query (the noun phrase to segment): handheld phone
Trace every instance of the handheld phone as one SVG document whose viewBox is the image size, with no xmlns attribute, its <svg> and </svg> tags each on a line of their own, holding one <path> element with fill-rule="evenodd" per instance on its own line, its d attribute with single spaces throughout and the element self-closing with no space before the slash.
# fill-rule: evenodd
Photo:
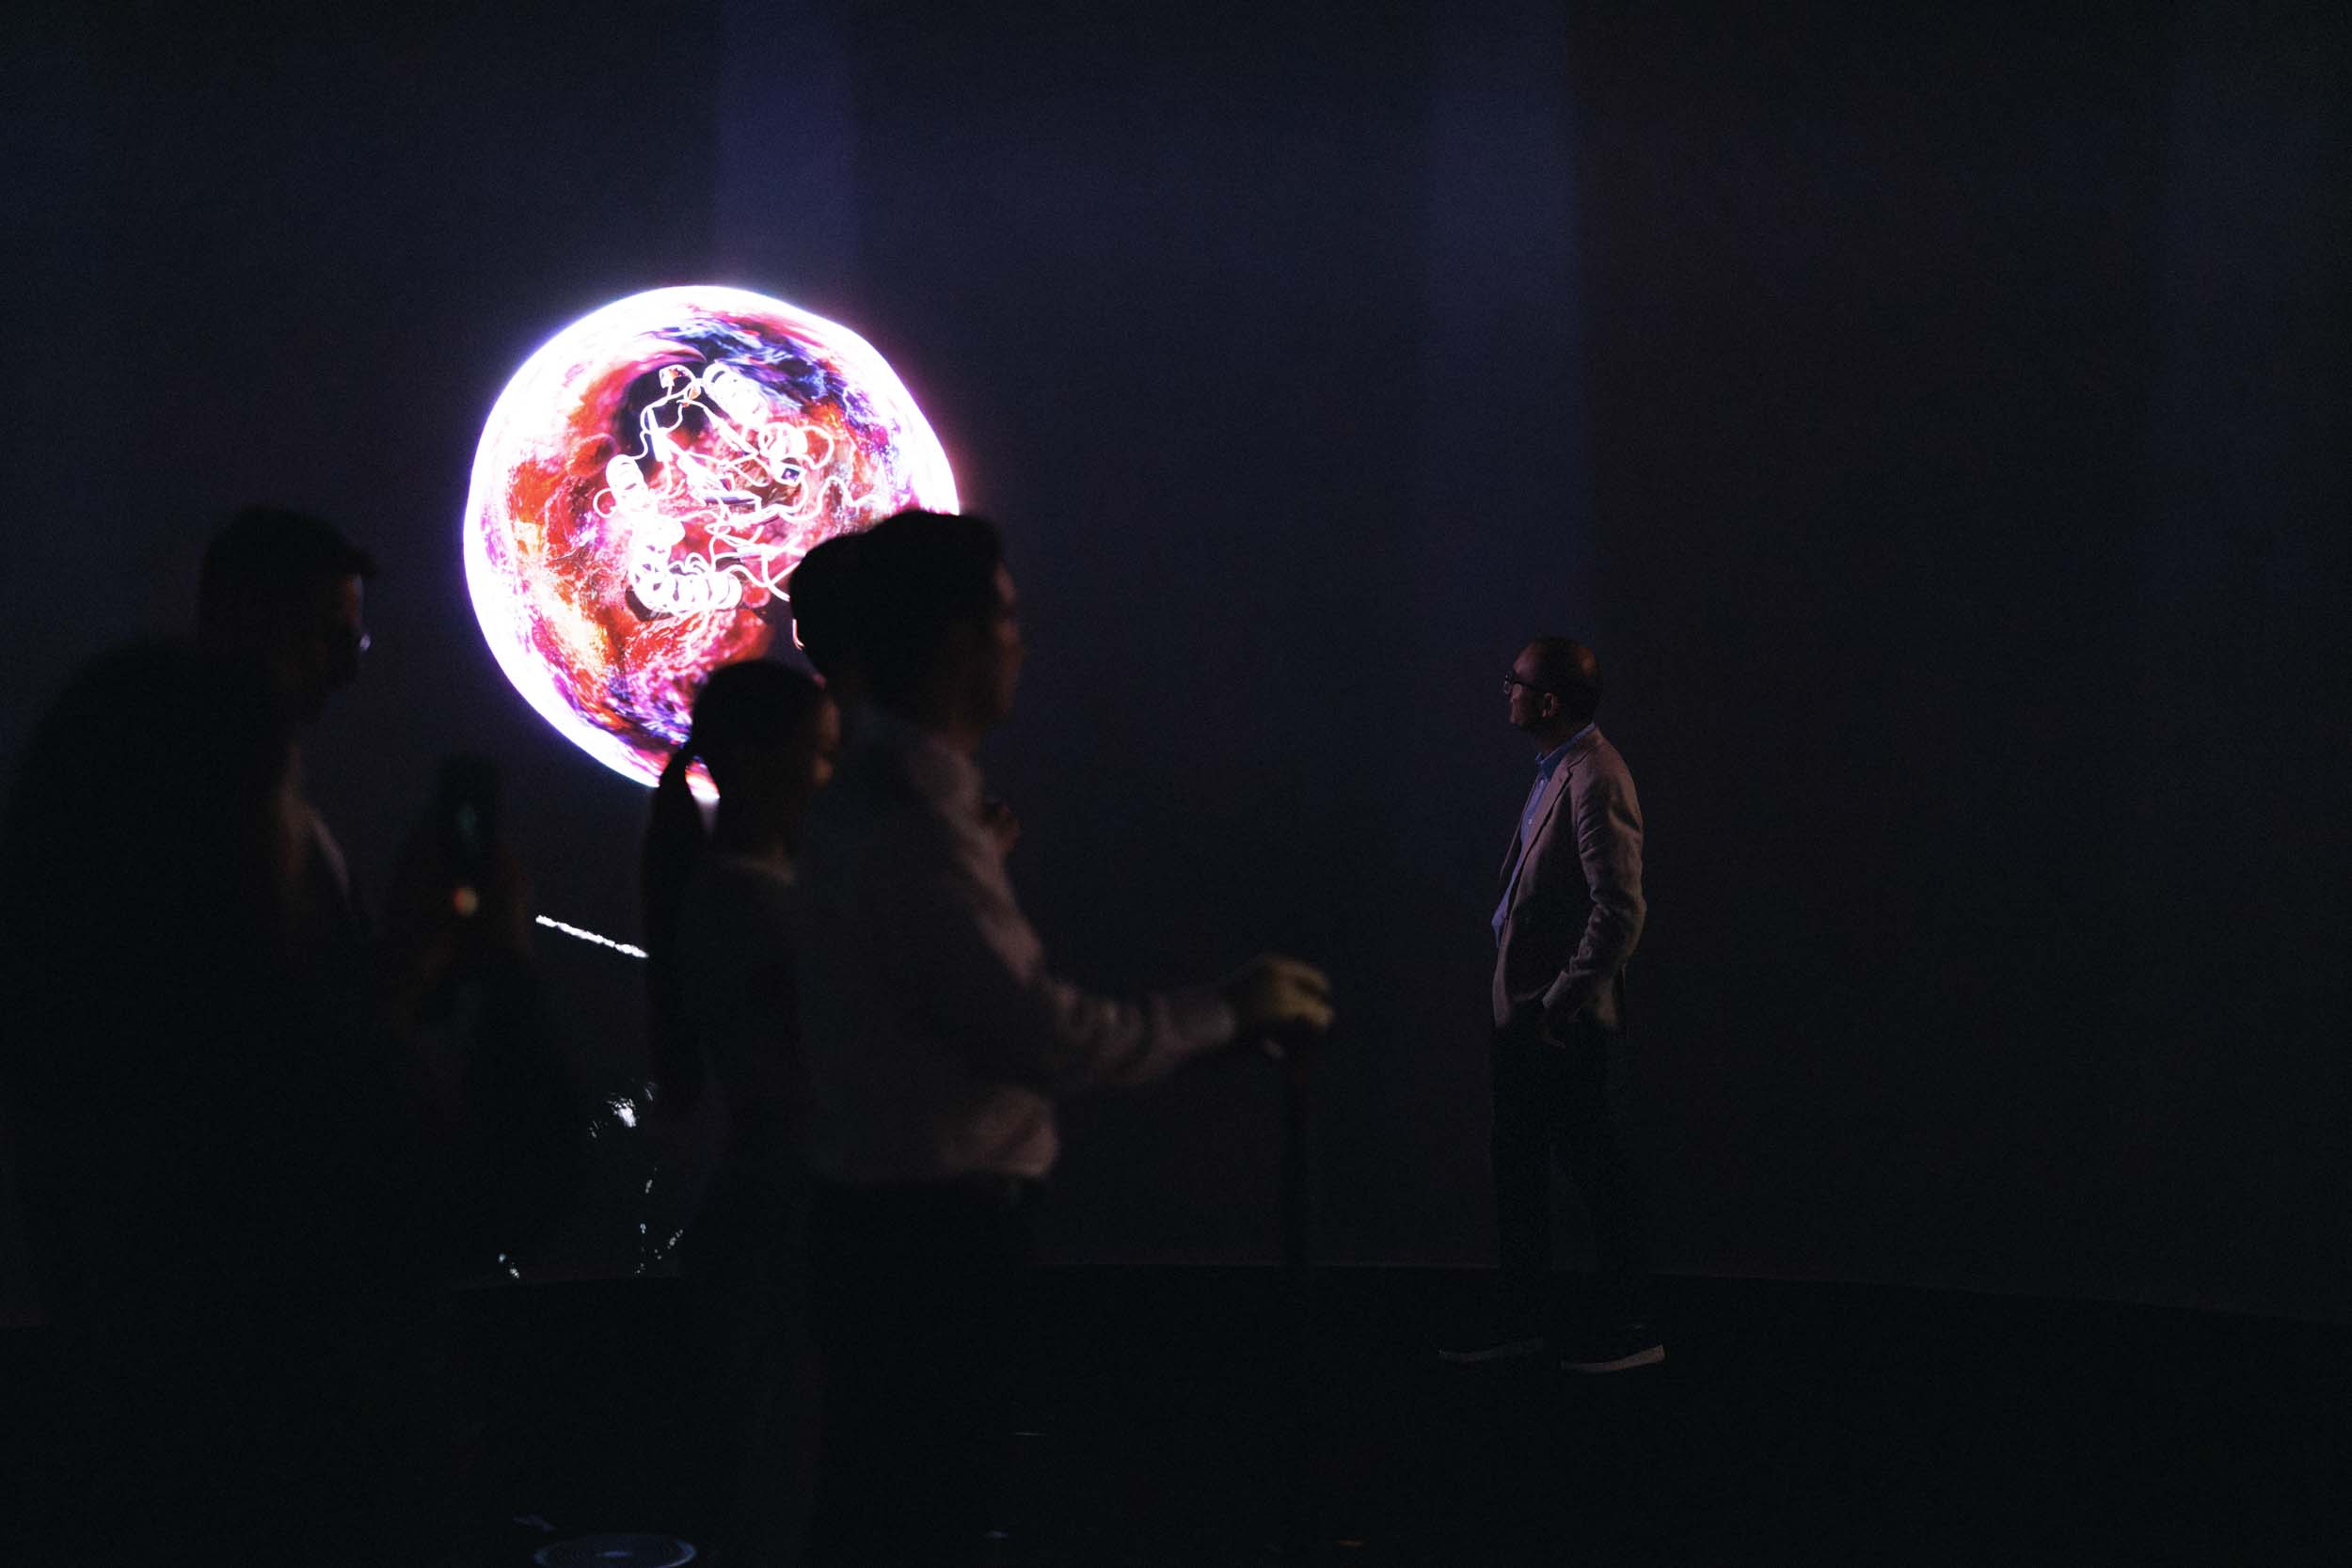
<svg viewBox="0 0 2352 1568">
<path fill-rule="evenodd" d="M 480 890 L 490 871 L 490 856 L 497 838 L 501 784 L 496 764 L 479 754 L 459 754 L 445 759 L 440 768 L 434 809 L 435 832 L 453 886 L 453 902 L 458 915 L 470 916 L 480 908 Z"/>
</svg>

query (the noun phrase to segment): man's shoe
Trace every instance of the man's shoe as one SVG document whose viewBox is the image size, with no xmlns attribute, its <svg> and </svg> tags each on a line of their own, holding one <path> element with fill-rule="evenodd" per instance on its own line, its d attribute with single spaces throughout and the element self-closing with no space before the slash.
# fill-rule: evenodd
<svg viewBox="0 0 2352 1568">
<path fill-rule="evenodd" d="M 1561 1371 L 1581 1374 L 1611 1373 L 1662 1363 L 1665 1352 L 1661 1337 L 1645 1324 L 1634 1322 L 1614 1336 L 1591 1341 L 1581 1353 L 1563 1359 L 1560 1364 Z"/>
<path fill-rule="evenodd" d="M 1502 1338 L 1458 1348 L 1440 1348 L 1438 1354 L 1440 1361 L 1454 1365 L 1479 1365 L 1524 1359 L 1543 1354 L 1548 1348 L 1548 1341 L 1540 1334 Z"/>
</svg>

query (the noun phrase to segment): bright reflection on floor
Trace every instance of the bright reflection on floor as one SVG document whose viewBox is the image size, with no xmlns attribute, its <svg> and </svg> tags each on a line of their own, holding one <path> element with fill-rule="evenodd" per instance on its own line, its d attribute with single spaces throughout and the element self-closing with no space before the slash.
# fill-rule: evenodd
<svg viewBox="0 0 2352 1568">
<path fill-rule="evenodd" d="M 606 1534 L 583 1537 L 545 1546 L 533 1554 L 533 1561 L 545 1568 L 677 1568 L 694 1560 L 697 1554 L 693 1544 L 669 1536 L 653 1534 Z"/>
</svg>

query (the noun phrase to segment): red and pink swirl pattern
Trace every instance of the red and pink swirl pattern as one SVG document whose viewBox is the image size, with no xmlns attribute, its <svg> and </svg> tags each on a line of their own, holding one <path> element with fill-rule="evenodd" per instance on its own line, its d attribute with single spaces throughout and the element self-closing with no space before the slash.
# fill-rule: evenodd
<svg viewBox="0 0 2352 1568">
<path fill-rule="evenodd" d="M 788 623 L 785 578 L 815 544 L 910 507 L 953 512 L 958 497 L 945 452 L 907 390 L 879 354 L 851 331 L 768 296 L 720 287 L 680 287 L 630 295 L 572 324 L 531 356 L 498 398 L 478 445 L 464 530 L 468 583 L 481 627 L 508 680 L 562 734 L 612 769 L 650 785 L 687 728 L 694 694 L 711 668 L 764 653 Z"/>
</svg>

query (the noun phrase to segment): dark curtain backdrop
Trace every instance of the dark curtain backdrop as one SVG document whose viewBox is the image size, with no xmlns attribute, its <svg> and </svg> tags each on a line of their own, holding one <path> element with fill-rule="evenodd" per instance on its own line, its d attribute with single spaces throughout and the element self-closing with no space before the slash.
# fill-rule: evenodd
<svg viewBox="0 0 2352 1568">
<path fill-rule="evenodd" d="M 1605 621 L 1621 681 L 1613 724 L 1646 790 L 1659 917 L 1644 959 L 1665 1148 L 1695 1155 L 1665 1180 L 1685 1237 L 1730 1267 L 1949 1279 L 2344 1310 L 2336 1265 L 2347 1253 L 2344 815 L 2346 512 L 2344 31 L 2311 13 L 2201 6 L 1992 15 L 1797 6 L 1705 24 L 1638 11 L 1572 30 Z"/>
<path fill-rule="evenodd" d="M 983 760 L 1029 824 L 1015 873 L 1063 968 L 1108 987 L 1209 976 L 1269 945 L 1327 962 L 1345 1012 L 1320 1089 L 1324 1254 L 1347 1260 L 1460 1263 L 1484 1258 L 1485 915 L 1529 756 L 1503 723 L 1499 676 L 1530 631 L 1585 635 L 1611 673 L 1603 721 L 1636 773 L 1649 818 L 1653 922 L 1632 977 L 1646 1078 L 1637 1111 L 1669 1267 L 2128 1296 L 2345 1315 L 2344 830 L 2345 45 L 2327 12 L 2202 4 L 2096 11 L 1706 8 L 759 5 L 232 8 L 234 19 L 36 16 L 7 41 L 8 334 L 19 362 L 1 637 L 8 756 L 72 663 L 113 638 L 184 619 L 204 531 L 234 503 L 269 496 L 331 514 L 382 556 L 368 672 L 312 748 L 314 791 L 374 881 L 446 751 L 496 754 L 545 911 L 627 938 L 643 795 L 553 736 L 502 683 L 465 602 L 456 531 L 479 420 L 519 359 L 565 321 L 623 292 L 709 277 L 763 288 L 849 322 L 891 357 L 946 441 L 966 501 L 1007 524 L 1034 646 L 1021 710 Z M 1279 1132 L 1268 1076 L 1232 1062 L 1133 1099 L 1078 1106 L 1046 1228 L 1056 1257 L 1269 1259 Z M 641 1049 L 627 962 L 548 938 L 581 1056 L 624 1070 Z"/>
</svg>

